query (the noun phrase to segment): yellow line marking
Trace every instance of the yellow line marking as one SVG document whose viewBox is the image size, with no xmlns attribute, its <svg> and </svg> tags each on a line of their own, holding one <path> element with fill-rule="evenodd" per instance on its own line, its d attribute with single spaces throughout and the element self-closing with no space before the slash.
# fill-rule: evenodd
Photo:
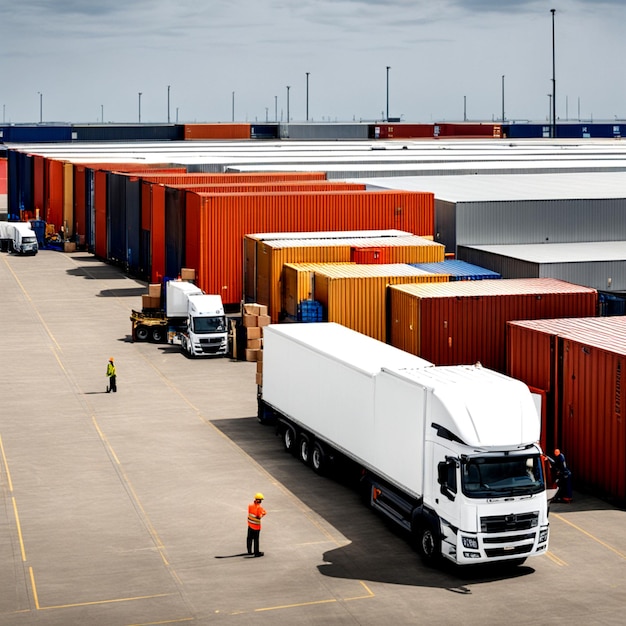
<svg viewBox="0 0 626 626">
<path fill-rule="evenodd" d="M 109 442 L 107 438 L 102 431 L 99 426 L 94 416 L 92 416 L 92 421 L 101 439 L 105 444 L 107 448 L 113 457 L 118 466 L 122 465 L 121 464 L 115 452 Z"/>
<path fill-rule="evenodd" d="M 10 493 L 13 491 L 13 487 L 7 459 L 5 453 L 4 447 L 3 445 L 2 438 L 0 435 L 0 451 L 2 455 L 3 463 L 7 477 L 8 485 Z"/>
<path fill-rule="evenodd" d="M 193 621 L 194 619 L 192 616 L 187 618 L 180 618 L 162 621 L 132 624 L 128 626 L 157 626 L 163 624 L 169 624 L 185 622 Z"/>
<path fill-rule="evenodd" d="M 26 299 L 33 307 L 35 313 L 39 319 L 40 322 L 55 345 L 58 350 L 62 352 L 61 346 L 59 344 L 56 340 L 45 321 L 33 303 L 32 300 L 27 291 L 13 270 L 6 259 L 5 260 L 7 267 L 20 288 Z"/>
<path fill-rule="evenodd" d="M 557 518 L 580 532 L 589 538 L 598 543 L 609 550 L 614 553 L 622 559 L 626 560 L 626 555 L 593 535 L 587 531 L 566 519 L 562 515 L 558 514 L 552 514 Z"/>
<path fill-rule="evenodd" d="M 371 598 L 375 596 L 375 595 L 371 590 L 363 581 L 359 581 L 360 584 L 364 587 L 367 592 L 367 595 L 363 596 L 359 596 L 347 598 L 344 599 L 344 601 L 360 600 L 361 599 Z"/>
<path fill-rule="evenodd" d="M 551 560 L 556 564 L 560 566 L 563 566 L 568 564 L 551 552 L 547 551 L 545 554 Z"/>
<path fill-rule="evenodd" d="M 34 574 L 32 566 L 30 566 L 29 571 L 33 593 L 33 596 L 36 609 L 39 610 L 40 608 L 37 591 L 36 585 L 34 577 Z"/>
<path fill-rule="evenodd" d="M 323 600 L 307 602 L 285 605 L 270 607 L 254 609 L 254 612 L 261 612 L 293 608 L 309 606 L 325 604 L 332 603 L 336 603 L 338 599 L 326 599 L 328 600 Z"/>
<path fill-rule="evenodd" d="M 16 502 L 15 497 L 12 497 L 12 500 L 16 524 L 18 535 L 21 552 L 22 557 L 22 561 L 25 562 L 26 558 L 25 550 L 21 528 L 17 506 Z"/>
</svg>

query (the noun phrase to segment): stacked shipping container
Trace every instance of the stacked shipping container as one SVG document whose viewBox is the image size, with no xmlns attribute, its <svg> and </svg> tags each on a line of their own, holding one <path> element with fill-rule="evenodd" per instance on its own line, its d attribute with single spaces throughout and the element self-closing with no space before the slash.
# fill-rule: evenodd
<svg viewBox="0 0 626 626">
<path fill-rule="evenodd" d="M 389 288 L 390 344 L 440 365 L 472 364 L 479 361 L 485 366 L 501 372 L 505 372 L 505 324 L 510 320 L 595 316 L 598 296 L 596 290 L 553 279 L 519 279 L 513 280 L 460 281 L 443 284 L 394 286 Z"/>
<path fill-rule="evenodd" d="M 565 451 L 577 484 L 592 489 L 596 494 L 617 500 L 621 504 L 626 503 L 626 427 L 622 400 L 623 374 L 626 363 L 626 317 L 618 316 L 606 318 L 562 319 L 509 322 L 507 326 L 507 373 L 543 391 L 546 399 L 546 444 L 548 451 L 558 446 Z"/>
</svg>

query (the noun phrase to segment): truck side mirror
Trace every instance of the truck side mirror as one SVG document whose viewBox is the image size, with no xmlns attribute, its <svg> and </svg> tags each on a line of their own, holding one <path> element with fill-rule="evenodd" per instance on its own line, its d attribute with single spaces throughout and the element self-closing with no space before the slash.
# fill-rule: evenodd
<svg viewBox="0 0 626 626">
<path fill-rule="evenodd" d="M 454 501 L 457 490 L 456 471 L 456 464 L 452 459 L 444 462 L 440 462 L 438 465 L 438 482 L 441 486 L 440 490 L 442 494 L 452 501 Z"/>
</svg>

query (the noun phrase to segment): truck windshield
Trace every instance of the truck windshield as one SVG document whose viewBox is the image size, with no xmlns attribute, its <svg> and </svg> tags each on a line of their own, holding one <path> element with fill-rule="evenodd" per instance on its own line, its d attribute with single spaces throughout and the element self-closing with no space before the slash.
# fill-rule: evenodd
<svg viewBox="0 0 626 626">
<path fill-rule="evenodd" d="M 224 332 L 226 329 L 226 320 L 224 316 L 212 316 L 208 317 L 196 317 L 192 319 L 193 330 L 196 334 L 218 332 Z"/>
<path fill-rule="evenodd" d="M 461 470 L 462 476 L 462 487 L 464 494 L 471 498 L 501 497 L 510 496 L 529 495 L 544 491 L 544 479 L 541 461 L 539 455 L 517 455 L 515 456 L 489 457 L 481 457 L 471 458 L 463 462 Z"/>
</svg>

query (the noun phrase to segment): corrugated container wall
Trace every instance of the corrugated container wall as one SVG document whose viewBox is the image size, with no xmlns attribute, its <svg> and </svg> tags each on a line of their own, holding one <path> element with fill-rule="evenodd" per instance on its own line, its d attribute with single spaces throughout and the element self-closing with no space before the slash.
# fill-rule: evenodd
<svg viewBox="0 0 626 626">
<path fill-rule="evenodd" d="M 199 139 L 251 139 L 251 125 L 247 123 L 217 123 L 213 124 L 184 124 L 184 139 L 188 140 Z"/>
<path fill-rule="evenodd" d="M 456 281 L 441 285 L 419 285 L 389 288 L 390 344 L 440 365 L 472 364 L 479 361 L 485 366 L 501 372 L 505 371 L 505 340 L 506 322 L 512 320 L 591 316 L 596 314 L 598 294 L 595 290 L 552 279 L 532 279 L 504 280 Z"/>
<path fill-rule="evenodd" d="M 551 390 L 548 400 L 548 452 L 557 447 L 563 449 L 573 473 L 574 483 L 587 488 L 595 494 L 610 498 L 623 505 L 626 501 L 626 434 L 622 398 L 623 374 L 626 363 L 626 317 L 563 319 L 514 322 L 507 325 L 507 371 L 525 382 L 534 381 Z"/>
<path fill-rule="evenodd" d="M 242 243 L 246 234 L 264 232 L 371 229 L 398 229 L 422 235 L 431 235 L 433 196 L 428 193 L 382 191 L 378 192 L 352 192 L 207 195 L 187 192 L 187 234 L 200 240 L 194 244 L 188 243 L 190 249 L 196 249 L 204 258 L 196 262 L 199 286 L 206 292 L 220 294 L 225 304 L 239 304 L 243 295 L 243 255 Z M 208 269 L 200 272 L 200 266 Z"/>
<path fill-rule="evenodd" d="M 94 211 L 95 217 L 94 221 L 95 229 L 94 237 L 95 243 L 95 255 L 103 259 L 108 259 L 108 226 L 107 203 L 107 184 L 108 172 L 97 169 L 94 173 Z"/>
<path fill-rule="evenodd" d="M 385 342 L 387 337 L 386 290 L 388 285 L 447 281 L 447 276 L 429 274 L 405 264 L 372 265 L 338 264 L 325 264 L 315 270 L 314 287 L 314 299 L 322 304 L 326 321 L 339 323 L 378 340 Z"/>
<path fill-rule="evenodd" d="M 327 175 L 323 172 L 252 172 L 248 173 L 202 173 L 172 174 L 166 173 L 154 174 L 150 173 L 141 177 L 145 180 L 165 184 L 185 185 L 196 184 L 222 184 L 245 183 L 269 183 L 279 181 L 325 181 Z"/>
<path fill-rule="evenodd" d="M 317 140 L 368 139 L 368 134 L 369 128 L 368 124 L 352 123 L 329 123 L 331 124 L 317 123 L 313 124 L 307 123 L 281 123 L 279 126 L 279 138 L 284 139 Z"/>
</svg>

